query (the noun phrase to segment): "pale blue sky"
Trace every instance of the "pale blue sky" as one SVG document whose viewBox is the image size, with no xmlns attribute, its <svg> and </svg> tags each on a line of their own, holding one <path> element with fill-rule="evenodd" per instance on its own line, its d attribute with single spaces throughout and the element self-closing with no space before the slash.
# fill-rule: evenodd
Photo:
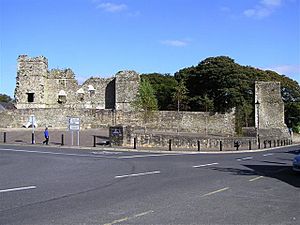
<svg viewBox="0 0 300 225">
<path fill-rule="evenodd" d="M 15 86 L 16 68 L 16 60 L 19 54 L 26 54 L 32 57 L 42 55 L 49 59 L 49 68 L 71 68 L 75 73 L 78 80 L 82 81 L 91 76 L 109 77 L 121 70 L 135 70 L 140 73 L 146 73 L 155 72 L 172 74 L 182 68 L 198 64 L 207 57 L 225 55 L 234 59 L 237 63 L 264 69 L 270 69 L 286 75 L 300 82 L 300 0 L 0 0 L 1 11 L 0 34 L 1 41 L 0 92 L 13 96 Z"/>
</svg>

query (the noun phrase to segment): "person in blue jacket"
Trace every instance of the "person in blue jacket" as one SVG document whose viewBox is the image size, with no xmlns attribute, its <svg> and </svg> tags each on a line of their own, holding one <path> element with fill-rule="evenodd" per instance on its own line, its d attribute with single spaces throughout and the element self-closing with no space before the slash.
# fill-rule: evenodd
<svg viewBox="0 0 300 225">
<path fill-rule="evenodd" d="M 47 127 L 46 126 L 44 133 L 45 141 L 43 141 L 43 145 L 44 144 L 48 145 L 49 139 L 49 132 Z"/>
</svg>

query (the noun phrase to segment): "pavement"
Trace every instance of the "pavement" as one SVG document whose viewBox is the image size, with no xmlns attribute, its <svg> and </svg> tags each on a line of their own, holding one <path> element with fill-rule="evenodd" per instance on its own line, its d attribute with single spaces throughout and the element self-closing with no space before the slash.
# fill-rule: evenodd
<svg viewBox="0 0 300 225">
<path fill-rule="evenodd" d="M 300 153 L 300 146 L 296 145 L 256 152 L 207 154 L 199 153 L 150 153 L 144 152 L 96 150 L 91 149 L 61 148 L 32 145 L 18 145 L 0 144 L 0 225 L 46 225 L 50 224 L 61 225 L 82 225 L 103 224 L 107 225 L 126 224 L 148 225 L 153 224 L 192 224 L 300 224 L 299 210 L 300 206 L 300 179 L 299 174 L 292 171 L 291 164 L 295 155 Z"/>
<path fill-rule="evenodd" d="M 79 146 L 88 147 L 92 147 L 94 143 L 94 134 L 98 137 L 96 141 L 98 143 L 109 138 L 109 130 L 104 128 L 98 129 L 91 129 L 81 130 L 78 137 L 78 133 L 76 131 L 72 132 L 65 129 L 60 129 L 48 128 L 50 137 L 49 141 L 49 145 L 59 146 L 62 142 L 62 134 L 64 137 L 64 145 L 69 146 L 73 146 L 77 146 L 79 140 Z M 32 144 L 32 132 L 33 132 L 32 128 L 13 128 L 5 129 L 1 128 L 0 131 L 1 135 L 0 142 L 4 143 L 3 142 L 3 135 L 6 131 L 6 143 L 11 144 Z M 45 128 L 34 128 L 35 140 L 35 144 L 41 145 L 45 139 L 43 133 Z M 72 144 L 72 135 L 73 137 L 73 145 Z"/>
</svg>

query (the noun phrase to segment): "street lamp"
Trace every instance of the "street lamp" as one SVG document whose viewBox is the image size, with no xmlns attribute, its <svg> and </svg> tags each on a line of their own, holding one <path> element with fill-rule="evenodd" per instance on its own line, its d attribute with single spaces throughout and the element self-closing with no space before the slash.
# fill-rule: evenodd
<svg viewBox="0 0 300 225">
<path fill-rule="evenodd" d="M 257 100 L 255 103 L 257 115 L 257 125 L 256 123 L 257 127 L 257 131 L 256 133 L 257 137 L 257 141 L 258 149 L 260 149 L 260 142 L 259 133 L 260 123 L 259 112 L 260 102 Z"/>
</svg>

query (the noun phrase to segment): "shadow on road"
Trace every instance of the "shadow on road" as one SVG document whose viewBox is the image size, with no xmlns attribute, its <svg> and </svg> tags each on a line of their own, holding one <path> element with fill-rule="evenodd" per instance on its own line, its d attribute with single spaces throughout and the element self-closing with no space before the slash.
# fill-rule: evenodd
<svg viewBox="0 0 300 225">
<path fill-rule="evenodd" d="M 218 168 L 216 167 L 211 169 L 223 172 L 227 172 L 231 173 L 235 175 L 247 175 L 245 176 L 254 175 L 258 175 L 277 179 L 288 184 L 298 188 L 300 188 L 300 173 L 297 173 L 292 170 L 292 166 L 274 165 L 242 165 L 250 169 L 225 168 Z"/>
<path fill-rule="evenodd" d="M 283 153 L 293 154 L 296 155 L 300 154 L 300 149 L 295 149 L 297 150 L 291 150 Z"/>
</svg>

